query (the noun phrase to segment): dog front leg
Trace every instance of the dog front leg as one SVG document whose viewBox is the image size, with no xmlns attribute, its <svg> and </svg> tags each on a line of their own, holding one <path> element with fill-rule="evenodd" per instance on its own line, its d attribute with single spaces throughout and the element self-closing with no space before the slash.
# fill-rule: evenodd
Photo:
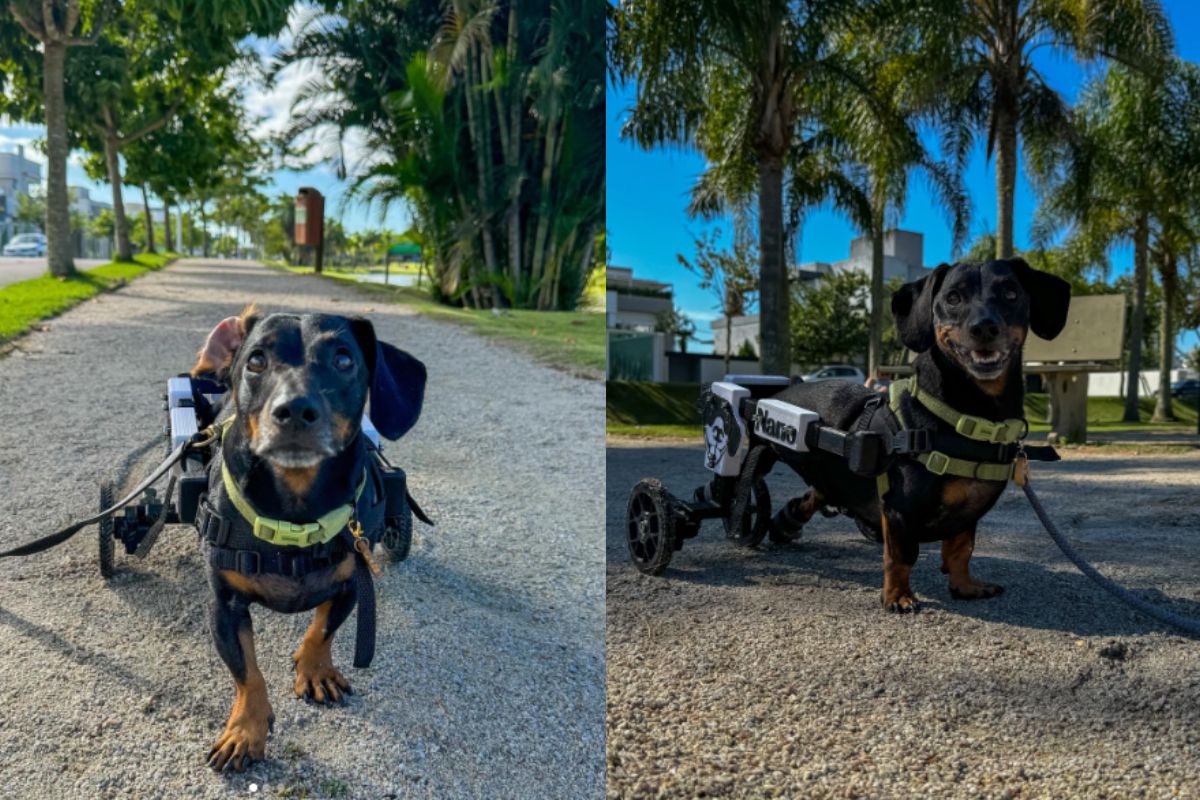
<svg viewBox="0 0 1200 800">
<path fill-rule="evenodd" d="M 223 733 L 213 745 L 208 754 L 208 765 L 219 771 L 229 767 L 241 772 L 251 761 L 264 759 L 266 742 L 274 717 L 267 695 L 265 681 L 257 665 L 251 617 L 246 604 L 229 593 L 219 591 L 214 594 L 210 608 L 212 631 L 218 652 L 233 676 L 235 685 L 235 701 Z"/>
<path fill-rule="evenodd" d="M 314 618 L 293 658 L 295 675 L 294 691 L 297 697 L 307 698 L 322 704 L 329 702 L 344 702 L 345 695 L 352 693 L 349 683 L 333 664 L 331 650 L 332 637 L 354 607 L 356 596 L 352 590 L 348 589 L 317 607 Z"/>
<path fill-rule="evenodd" d="M 999 585 L 976 580 L 969 572 L 969 561 L 972 555 L 976 532 L 974 527 L 942 542 L 942 572 L 948 575 L 950 595 L 956 599 L 981 599 L 993 597 L 1002 593 L 1004 589 Z"/>
<path fill-rule="evenodd" d="M 889 512 L 885 507 L 881 513 L 883 535 L 884 567 L 884 582 L 882 600 L 884 607 L 889 611 L 901 613 L 918 610 L 920 605 L 909 584 L 910 573 L 919 553 L 919 544 L 907 536 L 903 523 L 897 514 Z"/>
</svg>

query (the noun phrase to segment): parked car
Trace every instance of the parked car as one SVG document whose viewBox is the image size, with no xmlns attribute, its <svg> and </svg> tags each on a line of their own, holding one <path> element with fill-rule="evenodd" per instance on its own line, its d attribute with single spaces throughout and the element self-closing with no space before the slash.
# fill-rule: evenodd
<svg viewBox="0 0 1200 800">
<path fill-rule="evenodd" d="M 1188 379 L 1174 382 L 1171 387 L 1171 393 L 1173 397 L 1184 399 L 1196 399 L 1200 398 L 1200 379 Z"/>
<path fill-rule="evenodd" d="M 827 365 L 816 371 L 802 376 L 805 382 L 832 380 L 843 380 L 863 384 L 866 378 L 862 370 L 854 366 L 848 365 Z"/>
<path fill-rule="evenodd" d="M 40 257 L 46 254 L 47 245 L 45 235 L 38 233 L 26 233 L 14 237 L 3 249 L 3 256 L 26 257 Z"/>
</svg>

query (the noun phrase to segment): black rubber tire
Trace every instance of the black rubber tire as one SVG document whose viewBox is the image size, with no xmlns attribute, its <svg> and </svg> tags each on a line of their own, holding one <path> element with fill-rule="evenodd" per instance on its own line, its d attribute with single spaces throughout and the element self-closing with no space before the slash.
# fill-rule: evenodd
<svg viewBox="0 0 1200 800">
<path fill-rule="evenodd" d="M 774 463 L 774 455 L 768 447 L 760 446 L 753 449 L 747 456 L 739 478 L 734 500 L 728 514 L 722 518 L 726 536 L 738 546 L 753 547 L 761 543 L 771 527 L 771 507 L 770 494 L 764 477 Z"/>
<path fill-rule="evenodd" d="M 648 575 L 659 575 L 666 569 L 678 545 L 672 497 L 658 479 L 644 479 L 634 486 L 627 507 L 625 539 L 630 560 L 639 571 Z"/>
<path fill-rule="evenodd" d="M 878 544 L 882 544 L 883 540 L 883 536 L 882 531 L 877 531 L 862 521 L 855 518 L 856 526 L 861 534 L 870 542 Z"/>
<path fill-rule="evenodd" d="M 115 559 L 114 524 L 111 516 L 103 519 L 98 523 L 98 550 L 100 574 L 106 579 L 110 579 L 115 573 Z M 112 483 L 105 482 L 100 485 L 99 511 L 108 508 L 113 502 L 114 498 Z"/>
<path fill-rule="evenodd" d="M 402 514 L 387 519 L 382 539 L 388 560 L 393 563 L 404 561 L 410 553 L 412 541 L 413 518 L 411 509 L 406 502 Z"/>
</svg>

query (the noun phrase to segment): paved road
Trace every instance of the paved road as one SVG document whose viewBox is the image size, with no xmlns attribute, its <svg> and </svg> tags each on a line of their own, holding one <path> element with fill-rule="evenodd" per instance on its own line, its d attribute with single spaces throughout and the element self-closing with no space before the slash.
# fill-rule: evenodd
<svg viewBox="0 0 1200 800">
<path fill-rule="evenodd" d="M 912 578 L 924 609 L 917 615 L 889 615 L 880 608 L 881 552 L 844 518 L 815 518 L 797 544 L 745 550 L 726 542 L 718 521 L 706 523 L 698 538 L 688 541 L 661 578 L 642 577 L 628 564 L 622 535 L 627 492 L 642 477 L 657 476 L 682 497 L 704 480 L 701 444 L 612 441 L 607 455 L 608 783 L 611 797 L 1117 798 L 1200 797 L 1200 643 L 1164 630 L 1111 599 L 1063 559 L 1017 489 L 1010 488 L 982 524 L 973 569 L 981 578 L 1006 585 L 1007 593 L 990 601 L 963 602 L 950 599 L 935 546 L 925 546 Z M 1101 571 L 1184 614 L 1200 615 L 1200 455 L 1081 455 L 1075 450 L 1059 464 L 1034 466 L 1035 487 L 1065 534 Z M 803 485 L 781 467 L 770 478 L 772 501 L 779 504 Z"/>
<path fill-rule="evenodd" d="M 433 530 L 419 525 L 411 557 L 378 581 L 380 626 L 375 663 L 367 670 L 352 669 L 353 621 L 335 639 L 334 654 L 357 692 L 346 707 L 322 709 L 291 698 L 290 658 L 311 616 L 254 611 L 258 658 L 277 717 L 266 760 L 242 776 L 214 776 L 204 766 L 204 753 L 223 727 L 233 695 L 230 677 L 210 642 L 204 610 L 208 594 L 192 531 L 170 527 L 145 562 L 120 557 L 124 573 L 108 584 L 97 574 L 94 528 L 50 553 L 0 564 L 0 797 L 438 797 L 599 797 L 603 794 L 604 624 L 602 517 L 604 385 L 548 369 L 454 327 L 423 318 L 342 285 L 235 262 L 186 261 L 64 313 L 47 332 L 30 335 L 0 365 L 0 546 L 27 540 L 94 509 L 98 482 L 161 426 L 160 395 L 166 377 L 186 369 L 211 326 L 252 299 L 265 310 L 313 310 L 370 316 L 382 338 L 412 351 L 429 366 L 425 412 L 414 431 L 388 451 L 409 472 L 412 492 L 439 522 Z"/>
<path fill-rule="evenodd" d="M 0 256 L 0 286 L 38 277 L 46 272 L 47 268 L 46 258 L 20 258 Z M 86 270 L 109 263 L 111 260 L 99 259 L 75 259 L 75 265 L 78 270 Z"/>
</svg>

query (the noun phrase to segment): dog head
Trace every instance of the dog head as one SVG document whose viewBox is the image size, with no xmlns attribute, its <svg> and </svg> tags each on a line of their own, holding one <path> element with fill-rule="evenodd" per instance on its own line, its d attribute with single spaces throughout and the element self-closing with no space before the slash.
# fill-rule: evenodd
<svg viewBox="0 0 1200 800">
<path fill-rule="evenodd" d="M 998 381 L 1014 364 L 1019 367 L 1023 345 L 1029 330 L 1045 339 L 1054 339 L 1064 327 L 1070 300 L 1070 285 L 1058 277 L 1033 269 L 1021 258 L 939 266 L 934 272 L 917 281 L 904 285 L 893 295 L 891 307 L 900 337 L 906 347 L 916 352 L 923 352 L 935 346 L 978 385 Z"/>
<path fill-rule="evenodd" d="M 308 469 L 343 451 L 360 432 L 362 414 L 369 398 L 371 419 L 381 434 L 394 441 L 408 431 L 420 415 L 426 377 L 424 365 L 405 352 L 377 340 L 372 324 L 365 319 L 316 314 L 306 315 L 275 314 L 262 318 L 250 307 L 241 316 L 225 318 L 209 335 L 191 374 L 210 374 L 229 386 L 239 423 L 247 434 L 252 453 L 281 469 Z"/>
</svg>

